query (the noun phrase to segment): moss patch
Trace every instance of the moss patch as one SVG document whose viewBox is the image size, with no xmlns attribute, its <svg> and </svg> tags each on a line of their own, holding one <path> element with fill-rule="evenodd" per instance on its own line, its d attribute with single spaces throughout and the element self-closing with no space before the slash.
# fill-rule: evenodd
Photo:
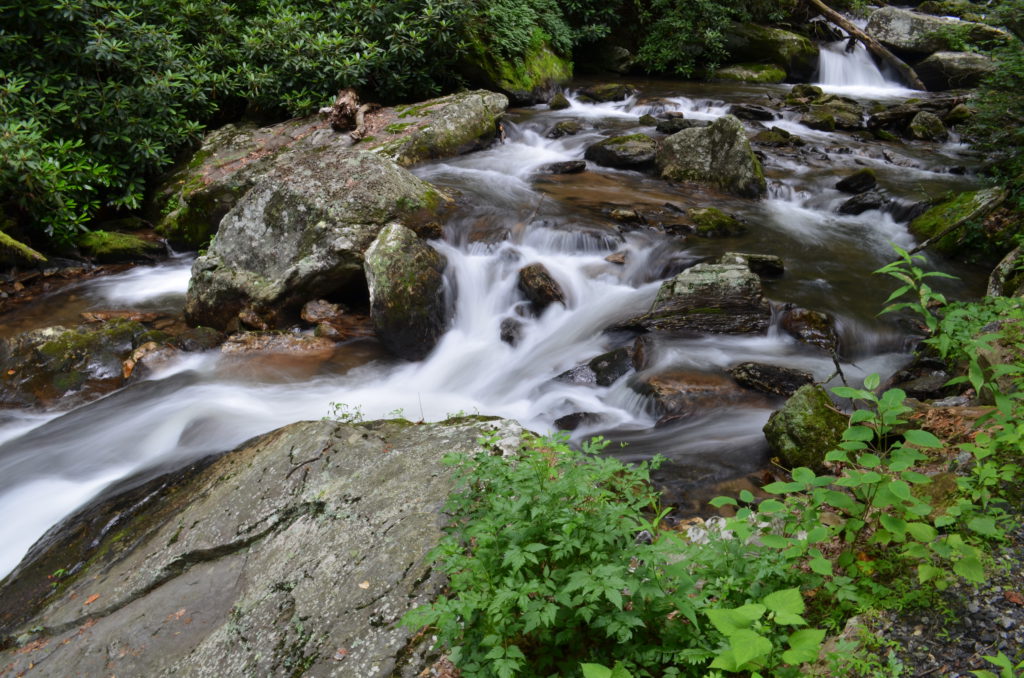
<svg viewBox="0 0 1024 678">
<path fill-rule="evenodd" d="M 77 242 L 78 246 L 86 255 L 103 262 L 125 261 L 141 258 L 148 254 L 152 254 L 159 250 L 159 244 L 145 240 L 133 234 L 96 230 L 82 235 Z"/>
<path fill-rule="evenodd" d="M 712 79 L 719 80 L 771 84 L 783 83 L 787 75 L 785 69 L 773 64 L 751 64 L 738 64 L 718 69 L 712 74 Z"/>
</svg>

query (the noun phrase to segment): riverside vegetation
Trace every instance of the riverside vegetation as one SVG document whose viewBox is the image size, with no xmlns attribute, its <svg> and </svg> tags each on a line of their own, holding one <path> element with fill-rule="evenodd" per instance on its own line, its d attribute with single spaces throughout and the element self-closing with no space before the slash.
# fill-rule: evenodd
<svg viewBox="0 0 1024 678">
<path fill-rule="evenodd" d="M 955 578 L 984 582 L 989 549 L 1000 542 L 1017 519 L 1005 492 L 1019 492 L 1021 451 L 1024 446 L 1024 366 L 1018 362 L 987 367 L 978 362 L 982 349 L 999 340 L 1021 350 L 1020 322 L 1024 317 L 1021 299 L 994 298 L 980 305 L 948 303 L 926 283 L 938 273 L 921 271 L 916 257 L 898 248 L 899 259 L 879 271 L 902 281 L 886 311 L 914 309 L 930 331 L 925 343 L 966 373 L 958 378 L 994 403 L 967 442 L 959 445 L 962 461 L 950 461 L 945 443 L 929 431 L 912 427 L 905 393 L 896 387 L 878 394 L 879 377 L 871 374 L 862 388 L 836 387 L 833 392 L 854 406 L 840 444 L 826 455 L 828 475 L 803 467 L 788 470 L 789 480 L 770 483 L 762 489 L 778 497 L 758 500 L 748 491 L 711 501 L 716 507 L 733 506 L 735 515 L 684 535 L 661 521 L 668 513 L 648 483 L 649 465 L 629 466 L 598 454 L 608 442 L 596 439 L 574 451 L 560 438 L 533 439 L 513 460 L 483 452 L 474 457 L 453 457 L 458 488 L 446 505 L 453 521 L 434 555 L 450 579 L 449 594 L 406 615 L 406 625 L 427 626 L 464 676 L 626 678 L 633 676 L 704 676 L 901 675 L 895 658 L 873 656 L 870 644 L 845 641 L 825 645 L 826 635 L 839 633 L 855 613 L 932 605 Z M 936 466 L 957 470 L 956 489 L 949 497 L 927 492 Z M 1009 677 L 1022 667 L 1001 653 L 986 658 Z"/>
</svg>

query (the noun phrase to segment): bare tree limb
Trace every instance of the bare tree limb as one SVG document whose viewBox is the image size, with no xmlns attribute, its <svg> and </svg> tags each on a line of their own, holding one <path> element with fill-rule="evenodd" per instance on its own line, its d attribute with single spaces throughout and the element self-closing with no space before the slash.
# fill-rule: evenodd
<svg viewBox="0 0 1024 678">
<path fill-rule="evenodd" d="M 854 38 L 858 40 L 874 55 L 894 68 L 909 86 L 916 90 L 926 91 L 927 87 L 923 84 L 913 69 L 874 39 L 865 33 L 839 13 L 831 9 L 820 0 L 806 0 L 829 21 L 846 31 Z"/>
</svg>

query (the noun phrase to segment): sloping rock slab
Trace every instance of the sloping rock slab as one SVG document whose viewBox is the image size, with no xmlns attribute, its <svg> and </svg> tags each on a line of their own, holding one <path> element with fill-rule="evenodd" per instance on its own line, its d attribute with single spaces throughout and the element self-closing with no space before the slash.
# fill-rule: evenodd
<svg viewBox="0 0 1024 678">
<path fill-rule="evenodd" d="M 407 106 L 399 106 L 394 109 L 397 119 L 381 131 L 395 135 L 392 139 L 375 133 L 375 139 L 365 144 L 368 148 L 389 158 L 405 168 L 425 160 L 456 155 L 478 149 L 493 141 L 498 131 L 498 120 L 508 106 L 508 98 L 502 94 L 485 90 L 458 93 Z"/>
<path fill-rule="evenodd" d="M 395 221 L 411 226 L 428 219 L 445 203 L 445 197 L 427 183 L 386 159 L 367 151 L 341 155 L 325 153 L 297 157 L 265 176 L 224 218 L 218 235 L 208 252 L 194 263 L 184 310 L 190 323 L 224 329 L 238 323 L 239 316 L 256 329 L 272 329 L 286 325 L 306 302 L 339 293 L 362 274 L 364 252 L 385 224 Z"/>
<path fill-rule="evenodd" d="M 864 31 L 887 47 L 903 52 L 925 55 L 940 51 L 947 51 L 955 47 L 953 43 L 962 40 L 991 47 L 1007 43 L 1011 40 L 1009 34 L 985 24 L 929 15 L 894 7 L 884 7 L 873 12 Z"/>
<path fill-rule="evenodd" d="M 984 77 L 993 72 L 996 67 L 994 61 L 986 55 L 967 52 L 948 52 L 944 51 L 933 54 L 914 67 L 916 72 L 921 80 L 930 91 L 976 87 Z"/>
<path fill-rule="evenodd" d="M 424 556 L 441 536 L 439 508 L 453 484 L 441 457 L 452 452 L 473 453 L 479 437 L 496 428 L 518 441 L 517 426 L 472 418 L 418 426 L 402 420 L 353 425 L 327 421 L 295 423 L 249 442 L 205 467 L 151 490 L 142 510 L 122 512 L 96 546 L 67 551 L 67 538 L 91 519 L 87 511 L 64 523 L 50 551 L 35 556 L 47 569 L 26 565 L 0 589 L 3 600 L 33 611 L 28 617 L 0 616 L 0 640 L 9 648 L 0 654 L 0 667 L 16 676 L 32 666 L 32 677 L 80 675 L 241 677 L 246 676 L 296 676 L 382 678 L 417 676 L 421 670 L 425 640 L 394 624 L 409 608 L 432 599 L 442 584 Z M 63 555 L 74 574 L 53 591 L 46 576 Z"/>
<path fill-rule="evenodd" d="M 661 331 L 685 334 L 702 333 L 737 334 L 762 333 L 767 331 L 771 315 L 770 304 L 763 298 L 760 278 L 744 264 L 705 264 L 701 263 L 686 270 L 662 284 L 651 311 L 627 322 L 625 326 L 641 328 L 650 331 Z"/>
</svg>

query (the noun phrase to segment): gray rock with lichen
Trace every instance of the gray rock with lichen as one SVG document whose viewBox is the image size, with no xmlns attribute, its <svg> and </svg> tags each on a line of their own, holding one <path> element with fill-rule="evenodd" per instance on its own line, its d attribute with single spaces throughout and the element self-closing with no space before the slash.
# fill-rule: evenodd
<svg viewBox="0 0 1024 678">
<path fill-rule="evenodd" d="M 186 299 L 185 314 L 190 323 L 225 329 L 242 322 L 258 329 L 271 329 L 288 323 L 308 300 L 330 297 L 359 282 L 363 270 L 364 252 L 385 224 L 397 221 L 411 226 L 430 217 L 447 200 L 438 190 L 387 159 L 371 153 L 359 152 L 341 155 L 325 153 L 296 156 L 278 166 L 259 181 L 223 219 L 218 236 L 207 253 L 195 261 Z"/>
<path fill-rule="evenodd" d="M 766 183 L 761 165 L 752 150 L 742 123 L 735 116 L 727 115 L 718 119 L 709 127 L 685 129 L 664 139 L 657 152 L 655 162 L 663 178 L 679 181 L 693 181 L 715 185 L 723 190 L 743 197 L 756 198 L 766 193 Z"/>
<path fill-rule="evenodd" d="M 140 492 L 146 501 L 108 502 L 71 519 L 49 536 L 52 546 L 34 551 L 38 568 L 27 562 L 0 586 L 0 594 L 13 605 L 0 619 L 0 642 L 15 644 L 0 654 L 0 664 L 15 675 L 32 667 L 33 676 L 67 676 L 71 666 L 77 675 L 188 676 L 230 677 L 297 675 L 346 678 L 411 678 L 421 673 L 429 640 L 396 623 L 413 606 L 430 601 L 443 584 L 426 555 L 441 537 L 441 504 L 453 485 L 448 468 L 440 462 L 446 454 L 479 450 L 478 438 L 491 432 L 502 441 L 520 441 L 522 430 L 502 420 L 465 419 L 417 426 L 403 420 L 352 424 L 324 421 L 295 423 L 249 442 L 204 468 L 184 472 Z M 92 544 L 74 539 L 92 517 L 94 525 L 117 524 Z M 80 560 L 84 565 L 62 580 L 54 595 L 49 576 L 58 561 L 70 568 Z"/>
<path fill-rule="evenodd" d="M 806 385 L 799 388 L 781 409 L 772 414 L 764 428 L 764 434 L 774 454 L 778 455 L 789 468 L 804 467 L 819 470 L 823 467 L 825 454 L 838 444 L 847 425 L 848 418 L 834 408 L 829 397 L 821 386 Z"/>
</svg>

